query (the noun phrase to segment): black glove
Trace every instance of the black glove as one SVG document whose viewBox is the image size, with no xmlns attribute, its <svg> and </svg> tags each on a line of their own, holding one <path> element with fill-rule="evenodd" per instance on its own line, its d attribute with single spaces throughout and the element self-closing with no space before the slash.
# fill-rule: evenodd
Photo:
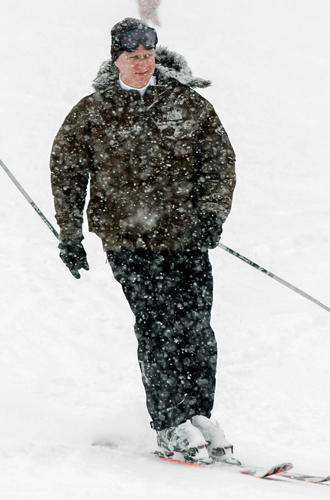
<svg viewBox="0 0 330 500">
<path fill-rule="evenodd" d="M 218 245 L 222 232 L 222 225 L 218 218 L 216 214 L 212 212 L 198 214 L 199 222 L 193 234 L 197 244 L 199 248 L 213 249 Z"/>
<path fill-rule="evenodd" d="M 58 247 L 61 251 L 60 252 L 60 257 L 64 263 L 69 269 L 71 273 L 76 279 L 80 279 L 79 269 L 84 269 L 87 271 L 89 270 L 89 266 L 87 260 L 87 256 L 84 248 L 82 244 L 80 239 L 64 239 L 59 243 Z"/>
</svg>

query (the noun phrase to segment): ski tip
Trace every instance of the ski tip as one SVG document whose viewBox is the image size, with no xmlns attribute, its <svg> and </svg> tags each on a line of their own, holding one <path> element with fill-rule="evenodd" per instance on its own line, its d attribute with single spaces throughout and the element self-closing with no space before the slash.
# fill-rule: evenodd
<svg viewBox="0 0 330 500">
<path fill-rule="evenodd" d="M 325 477 L 318 481 L 318 483 L 330 483 L 330 476 L 326 476 L 328 477 Z"/>
<path fill-rule="evenodd" d="M 274 475 L 283 473 L 288 471 L 292 469 L 293 468 L 293 464 L 289 462 L 285 462 L 287 463 L 282 463 L 275 466 L 270 469 L 263 475 L 260 477 L 268 477 Z"/>
</svg>

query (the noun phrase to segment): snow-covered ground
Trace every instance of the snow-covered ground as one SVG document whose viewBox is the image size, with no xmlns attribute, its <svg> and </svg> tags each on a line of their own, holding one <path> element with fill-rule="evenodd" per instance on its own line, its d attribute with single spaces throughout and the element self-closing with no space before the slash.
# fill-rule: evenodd
<svg viewBox="0 0 330 500">
<path fill-rule="evenodd" d="M 59 259 L 56 240 L 4 172 L 0 169 L 1 278 L 0 355 L 0 494 L 2 500 L 113 500 L 286 499 L 329 498 L 329 487 L 278 481 L 264 481 L 230 473 L 166 464 L 146 456 L 155 446 L 155 434 L 150 428 L 136 356 L 133 317 L 104 257 L 99 240 L 85 229 L 85 243 L 91 270 L 75 281 Z M 216 107 L 237 153 L 238 182 L 232 212 L 225 226 L 222 242 L 330 306 L 330 244 L 329 171 L 330 3 L 326 0 L 203 0 L 162 0 L 160 10 L 159 42 L 185 55 L 195 74 L 213 80 L 213 87 L 202 92 Z M 213 323 L 219 343 L 218 384 L 214 411 L 241 460 L 266 466 L 292 460 L 296 471 L 328 475 L 330 471 L 329 446 L 330 314 L 221 250 L 211 251 L 215 280 Z M 125 16 L 138 16 L 137 0 L 29 0 L 1 0 L 0 156 L 45 215 L 55 224 L 48 165 L 51 143 L 66 114 L 80 98 L 91 92 L 91 83 L 101 62 L 108 58 L 110 27 Z M 106 451 L 90 445 L 98 439 L 110 439 L 118 448 Z"/>
</svg>

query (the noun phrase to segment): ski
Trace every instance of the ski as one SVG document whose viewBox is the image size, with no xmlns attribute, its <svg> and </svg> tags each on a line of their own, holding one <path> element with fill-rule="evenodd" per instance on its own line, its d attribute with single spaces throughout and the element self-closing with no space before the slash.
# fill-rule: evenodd
<svg viewBox="0 0 330 500">
<path fill-rule="evenodd" d="M 184 460 L 182 454 L 178 453 L 174 453 L 170 456 L 168 456 L 161 451 L 156 451 L 149 454 L 150 457 L 156 458 L 170 463 L 183 465 L 193 467 L 205 468 L 214 467 L 226 471 L 239 473 L 265 479 L 291 470 L 293 466 L 291 463 L 284 463 L 268 468 L 246 465 L 239 462 L 236 464 L 230 464 L 222 461 L 212 460 L 208 463 L 196 462 L 188 461 Z M 99 441 L 93 443 L 93 446 L 101 447 L 110 451 L 111 450 L 118 452 L 118 444 L 108 441 Z"/>
<path fill-rule="evenodd" d="M 306 475 L 307 474 L 291 473 L 287 474 L 286 471 L 284 471 L 279 473 L 279 475 L 283 477 L 288 479 L 297 480 L 302 482 L 306 482 L 316 484 L 325 484 L 330 485 L 330 476 L 323 476 L 325 477 L 320 476 Z"/>
<path fill-rule="evenodd" d="M 315 484 L 330 485 L 330 476 L 317 476 L 290 472 L 294 465 L 288 461 L 269 468 L 244 464 L 244 463 L 233 464 L 227 463 L 221 461 L 213 460 L 209 463 L 195 462 L 184 460 L 181 454 L 178 453 L 168 456 L 161 451 L 150 452 L 149 456 L 171 463 L 193 467 L 206 468 L 212 467 L 231 472 L 243 474 L 262 479 L 272 478 L 274 476 L 279 479 L 288 480 L 293 480 Z M 99 446 L 106 449 L 118 452 L 118 445 L 115 443 L 107 441 L 101 441 L 93 443 L 93 446 Z"/>
<path fill-rule="evenodd" d="M 287 462 L 276 465 L 270 468 L 266 468 L 241 464 L 231 464 L 224 462 L 214 460 L 209 463 L 187 461 L 179 458 L 177 455 L 169 456 L 164 455 L 162 452 L 154 452 L 153 455 L 158 459 L 172 463 L 186 465 L 188 466 L 205 468 L 214 467 L 231 472 L 237 472 L 245 475 L 249 475 L 257 478 L 264 479 L 269 478 L 275 475 L 280 475 L 292 469 L 293 465 Z"/>
<path fill-rule="evenodd" d="M 275 466 L 269 469 L 244 464 L 238 465 L 221 462 L 217 461 L 213 461 L 209 464 L 205 463 L 191 462 L 172 457 L 168 457 L 159 452 L 155 452 L 154 455 L 162 460 L 185 465 L 197 467 L 216 467 L 233 472 L 237 472 L 259 478 L 269 478 L 276 475 L 278 477 L 315 484 L 323 484 L 330 485 L 330 476 L 316 476 L 296 473 L 294 472 L 289 472 L 293 468 L 293 464 L 286 462 Z"/>
</svg>

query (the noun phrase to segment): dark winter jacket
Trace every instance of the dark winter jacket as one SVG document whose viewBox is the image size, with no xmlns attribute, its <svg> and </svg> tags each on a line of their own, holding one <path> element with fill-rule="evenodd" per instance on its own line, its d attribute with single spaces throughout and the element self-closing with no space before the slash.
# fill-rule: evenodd
<svg viewBox="0 0 330 500">
<path fill-rule="evenodd" d="M 235 181 L 235 156 L 227 135 L 210 103 L 193 90 L 192 86 L 207 86 L 210 82 L 194 78 L 182 57 L 159 47 L 156 58 L 156 72 L 157 86 L 149 87 L 142 99 L 138 91 L 126 91 L 119 87 L 117 67 L 110 60 L 103 64 L 94 83 L 95 93 L 82 99 L 72 110 L 65 120 L 54 141 L 51 158 L 51 179 L 57 219 L 61 239 L 82 237 L 83 212 L 88 182 L 90 178 L 90 199 L 87 211 L 89 230 L 101 237 L 105 252 L 122 246 L 132 248 L 147 248 L 154 251 L 180 249 L 193 245 L 192 234 L 200 212 L 215 212 L 223 223 L 230 211 Z"/>
</svg>

